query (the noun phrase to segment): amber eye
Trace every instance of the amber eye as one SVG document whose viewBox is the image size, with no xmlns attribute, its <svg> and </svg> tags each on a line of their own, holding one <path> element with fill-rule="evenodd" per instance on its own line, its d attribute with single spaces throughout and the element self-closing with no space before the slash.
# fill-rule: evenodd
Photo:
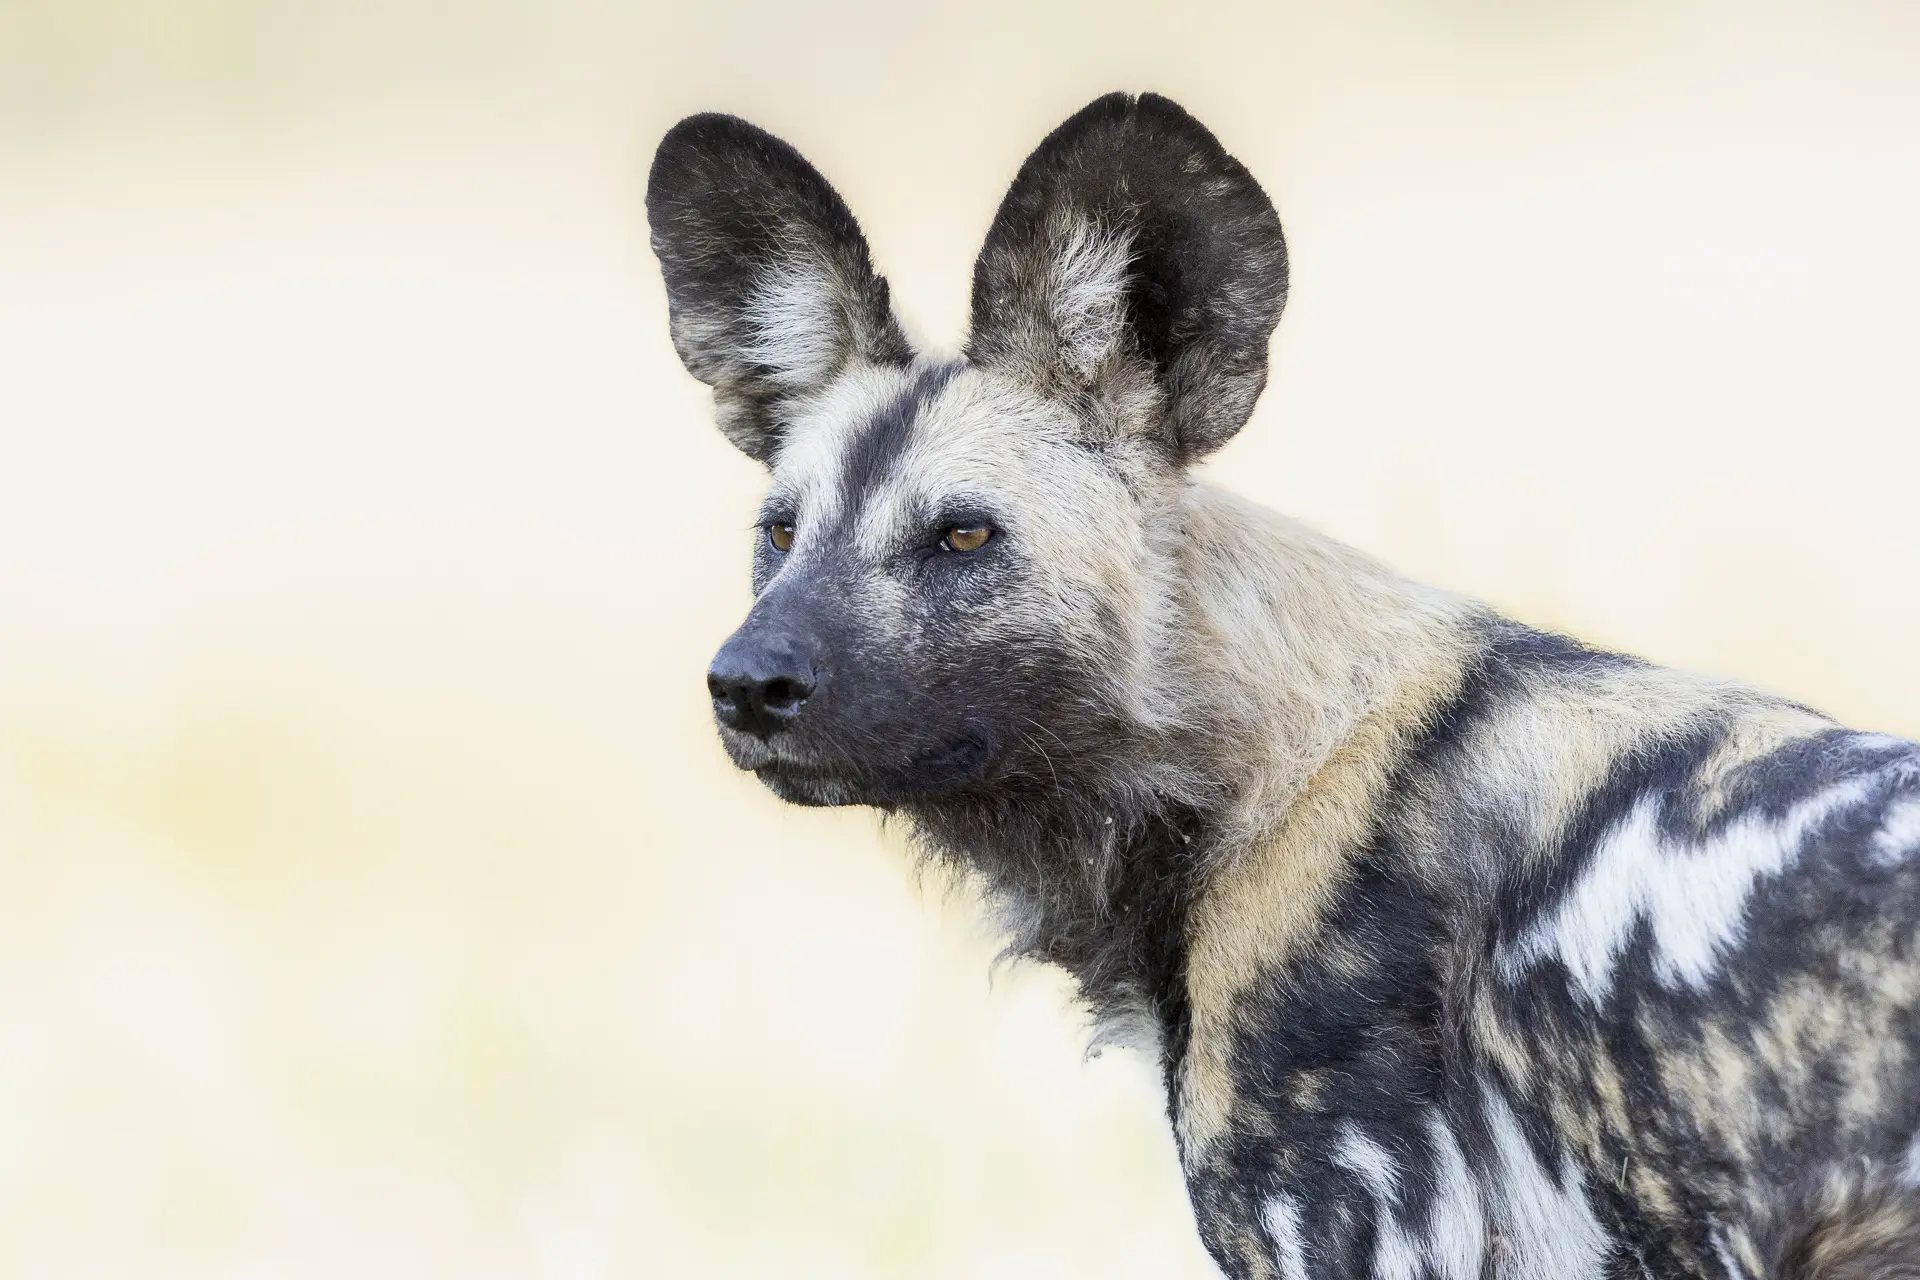
<svg viewBox="0 0 1920 1280">
<path fill-rule="evenodd" d="M 766 528 L 768 540 L 774 549 L 782 553 L 790 552 L 794 544 L 794 524 L 785 522 L 769 524 Z"/>
<path fill-rule="evenodd" d="M 978 550 L 988 542 L 993 531 L 987 525 L 963 525 L 952 527 L 946 530 L 940 544 L 943 550 L 955 552 L 970 552 Z"/>
</svg>

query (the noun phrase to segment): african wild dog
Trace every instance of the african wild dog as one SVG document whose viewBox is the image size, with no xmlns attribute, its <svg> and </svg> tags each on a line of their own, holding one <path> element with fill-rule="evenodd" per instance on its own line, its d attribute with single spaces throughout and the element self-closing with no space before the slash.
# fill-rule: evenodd
<svg viewBox="0 0 1920 1280">
<path fill-rule="evenodd" d="M 1920 1062 L 1920 746 L 1843 729 L 1813 711 L 1730 682 L 1662 669 L 1509 622 L 1476 603 L 1401 579 L 1363 556 L 1190 477 L 1186 468 L 1239 430 L 1260 392 L 1288 278 L 1281 228 L 1265 193 L 1202 126 L 1165 98 L 1109 95 L 1046 137 L 1013 181 L 978 257 L 964 357 L 926 359 L 904 337 L 853 217 L 825 180 L 786 144 L 731 116 L 696 115 L 667 134 L 646 197 L 679 356 L 714 392 L 721 431 L 773 473 L 753 560 L 754 607 L 707 677 L 727 752 L 781 797 L 805 805 L 871 804 L 905 818 L 928 855 L 980 877 L 1023 953 L 1066 967 L 1107 1030 L 1145 1044 L 1164 1070 L 1169 1112 L 1206 1247 L 1232 1277 L 1920 1277 Z"/>
</svg>

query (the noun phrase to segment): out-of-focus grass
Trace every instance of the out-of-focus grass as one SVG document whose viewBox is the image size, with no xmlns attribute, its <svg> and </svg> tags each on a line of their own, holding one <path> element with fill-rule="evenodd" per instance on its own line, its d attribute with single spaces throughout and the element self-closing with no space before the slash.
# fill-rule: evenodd
<svg viewBox="0 0 1920 1280">
<path fill-rule="evenodd" d="M 1915 30 L 1904 9 L 1739 6 L 1186 10 L 989 6 L 962 16 L 843 8 L 210 4 L 160 7 L 65 0 L 0 8 L 0 1272 L 28 1275 L 1176 1276 L 1202 1274 L 1150 1066 L 1122 1053 L 1083 1063 L 1081 1029 L 1050 974 L 987 972 L 995 946 L 969 904 L 917 886 L 896 841 L 864 814 L 786 811 L 728 768 L 708 727 L 699 671 L 741 612 L 757 473 L 708 427 L 706 397 L 674 364 L 637 198 L 649 144 L 681 111 L 721 106 L 761 118 L 818 158 L 861 213 L 910 322 L 936 342 L 956 339 L 971 253 L 1023 151 L 1086 95 L 1118 85 L 1164 89 L 1212 123 L 1277 196 L 1295 249 L 1295 289 L 1264 407 L 1211 473 L 1434 579 L 1609 643 L 1766 682 L 1871 727 L 1920 734 L 1914 393 Z"/>
</svg>

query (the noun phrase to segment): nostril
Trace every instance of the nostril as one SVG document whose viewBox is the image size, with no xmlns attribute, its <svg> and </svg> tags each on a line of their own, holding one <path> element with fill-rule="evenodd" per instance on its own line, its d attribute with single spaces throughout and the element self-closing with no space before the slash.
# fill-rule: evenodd
<svg viewBox="0 0 1920 1280">
<path fill-rule="evenodd" d="M 788 727 L 818 688 L 808 642 L 781 635 L 766 637 L 736 635 L 721 647 L 705 673 L 715 719 L 722 728 L 750 734 L 763 739 Z"/>
<path fill-rule="evenodd" d="M 769 710 L 786 712 L 793 710 L 811 693 L 811 685 L 799 680 L 782 677 L 768 681 L 764 687 L 764 702 Z"/>
</svg>

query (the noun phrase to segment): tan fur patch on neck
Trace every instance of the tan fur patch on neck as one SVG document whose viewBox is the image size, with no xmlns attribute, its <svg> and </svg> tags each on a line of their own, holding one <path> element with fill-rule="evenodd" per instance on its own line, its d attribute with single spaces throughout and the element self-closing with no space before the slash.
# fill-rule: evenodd
<svg viewBox="0 0 1920 1280">
<path fill-rule="evenodd" d="M 1237 1093 L 1231 1065 L 1237 1011 L 1249 990 L 1312 940 L 1369 829 L 1402 752 L 1461 687 L 1473 651 L 1470 605 L 1396 578 L 1363 557 L 1293 524 L 1202 491 L 1195 514 L 1197 554 L 1236 576 L 1232 583 L 1195 575 L 1196 608 L 1232 663 L 1230 677 L 1248 687 L 1232 733 L 1253 733 L 1257 740 L 1240 744 L 1250 758 L 1236 821 L 1244 836 L 1213 872 L 1189 919 L 1188 987 L 1192 1035 L 1180 1085 L 1180 1138 L 1187 1161 L 1196 1163 L 1226 1130 Z"/>
</svg>

